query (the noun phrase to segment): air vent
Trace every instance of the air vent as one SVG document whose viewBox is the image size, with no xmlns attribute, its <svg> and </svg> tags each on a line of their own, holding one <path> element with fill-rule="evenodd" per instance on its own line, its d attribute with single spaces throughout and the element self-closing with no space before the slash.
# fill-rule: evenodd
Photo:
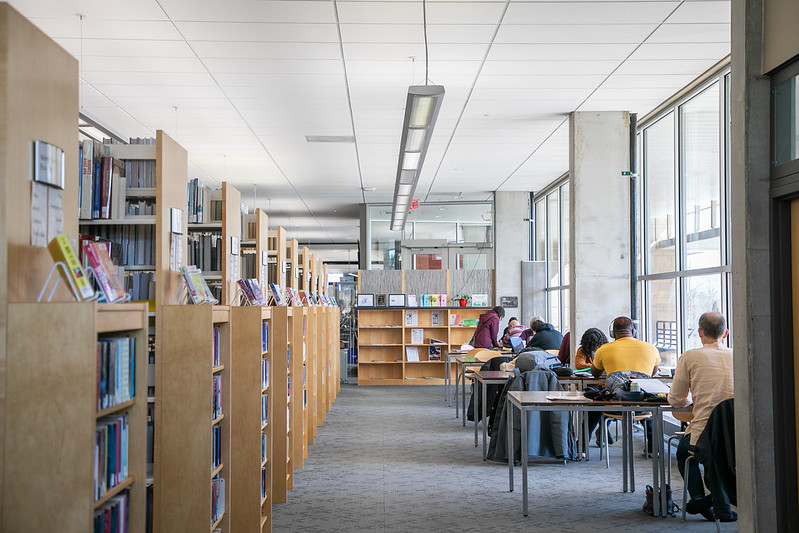
<svg viewBox="0 0 799 533">
<path fill-rule="evenodd" d="M 310 143 L 354 143 L 355 141 L 354 136 L 338 136 L 310 135 L 306 135 L 306 141 Z"/>
</svg>

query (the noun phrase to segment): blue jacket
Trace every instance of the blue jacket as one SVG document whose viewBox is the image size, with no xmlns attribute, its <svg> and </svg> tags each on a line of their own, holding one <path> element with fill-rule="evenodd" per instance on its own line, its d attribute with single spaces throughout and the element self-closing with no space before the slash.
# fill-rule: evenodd
<svg viewBox="0 0 799 533">
<path fill-rule="evenodd" d="M 553 325 L 546 323 L 528 342 L 526 346 L 527 349 L 536 348 L 543 350 L 559 350 L 563 337 L 561 333 L 554 329 Z"/>
</svg>

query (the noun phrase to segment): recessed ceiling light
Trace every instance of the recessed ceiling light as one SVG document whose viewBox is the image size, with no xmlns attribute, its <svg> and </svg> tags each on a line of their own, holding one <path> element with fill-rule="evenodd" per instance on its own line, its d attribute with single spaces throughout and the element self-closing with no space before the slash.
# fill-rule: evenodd
<svg viewBox="0 0 799 533">
<path fill-rule="evenodd" d="M 376 191 L 376 187 L 362 187 L 361 190 L 365 192 L 371 192 Z"/>
<path fill-rule="evenodd" d="M 323 135 L 306 135 L 305 137 L 307 142 L 312 143 L 354 143 L 355 140 L 354 136 L 348 136 L 340 135 L 342 136 L 332 135 L 327 136 Z"/>
</svg>

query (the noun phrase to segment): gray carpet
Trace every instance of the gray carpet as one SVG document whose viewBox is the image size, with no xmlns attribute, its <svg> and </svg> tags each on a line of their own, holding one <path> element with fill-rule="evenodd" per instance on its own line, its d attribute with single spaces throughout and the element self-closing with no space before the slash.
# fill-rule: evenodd
<svg viewBox="0 0 799 533">
<path fill-rule="evenodd" d="M 598 448 L 592 448 L 591 462 L 532 464 L 529 472 L 530 514 L 526 519 L 521 513 L 521 467 L 516 467 L 514 492 L 508 492 L 508 465 L 482 461 L 482 447 L 474 448 L 472 424 L 463 427 L 443 398 L 443 386 L 361 387 L 345 384 L 310 450 L 304 468 L 295 472 L 294 490 L 288 493 L 288 503 L 273 505 L 273 532 L 464 532 L 561 531 L 670 532 L 677 531 L 715 532 L 714 525 L 690 514 L 685 524 L 678 518 L 657 519 L 643 514 L 644 486 L 651 481 L 651 462 L 636 453 L 636 493 L 621 492 L 621 446 L 612 446 L 610 471 L 598 459 Z M 675 500 L 681 500 L 682 481 L 675 467 L 673 474 Z M 737 531 L 736 524 L 722 524 L 724 533 Z M 643 449 L 639 440 L 635 450 Z"/>
</svg>

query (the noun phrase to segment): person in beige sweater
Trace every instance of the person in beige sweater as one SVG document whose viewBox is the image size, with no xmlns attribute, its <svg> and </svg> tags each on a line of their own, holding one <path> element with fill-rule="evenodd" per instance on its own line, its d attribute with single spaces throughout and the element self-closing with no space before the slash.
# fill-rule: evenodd
<svg viewBox="0 0 799 533">
<path fill-rule="evenodd" d="M 708 312 L 700 317 L 698 331 L 703 347 L 686 351 L 678 360 L 673 382 L 668 397 L 669 403 L 676 408 L 693 405 L 693 418 L 678 446 L 676 454 L 680 472 L 685 478 L 685 462 L 700 436 L 712 411 L 718 404 L 734 396 L 733 379 L 733 350 L 720 343 L 728 334 L 726 320 L 720 313 Z M 685 509 L 689 512 L 700 512 L 706 519 L 713 520 L 714 516 L 710 508 L 710 499 L 705 497 L 704 487 L 697 462 L 693 462 L 688 466 L 691 470 L 688 489 L 693 505 L 689 502 Z"/>
</svg>

